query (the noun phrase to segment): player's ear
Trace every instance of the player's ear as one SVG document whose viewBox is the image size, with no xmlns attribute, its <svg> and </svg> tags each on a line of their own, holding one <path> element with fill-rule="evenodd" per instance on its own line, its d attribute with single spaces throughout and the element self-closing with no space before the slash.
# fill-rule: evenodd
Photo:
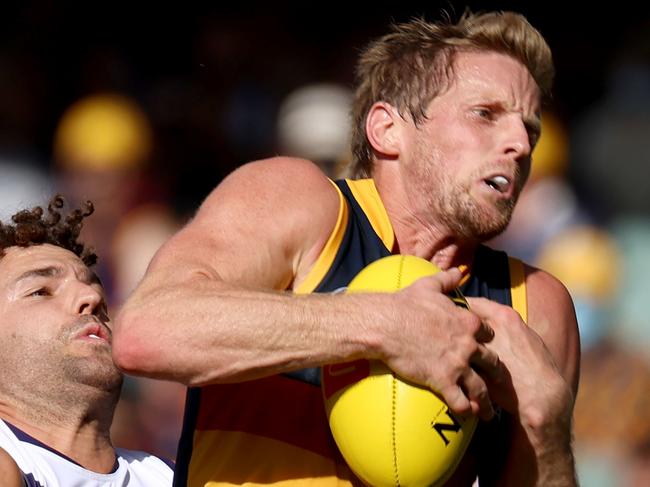
<svg viewBox="0 0 650 487">
<path fill-rule="evenodd" d="M 373 149 L 381 154 L 393 157 L 397 157 L 400 152 L 401 117 L 395 108 L 386 102 L 376 102 L 370 109 L 366 118 L 366 134 L 369 142 Z"/>
</svg>

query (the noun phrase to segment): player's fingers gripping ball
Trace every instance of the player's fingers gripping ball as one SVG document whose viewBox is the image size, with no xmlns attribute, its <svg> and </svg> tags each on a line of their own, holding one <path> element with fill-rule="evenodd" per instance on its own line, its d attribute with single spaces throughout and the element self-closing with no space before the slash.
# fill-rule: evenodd
<svg viewBox="0 0 650 487">
<path fill-rule="evenodd" d="M 356 475 L 369 485 L 380 487 L 397 486 L 403 487 L 441 485 L 450 477 L 465 452 L 477 424 L 477 416 L 463 418 L 452 414 L 443 400 L 428 389 L 409 383 L 395 375 L 386 365 L 379 361 L 358 360 L 354 362 L 323 366 L 322 387 L 331 431 L 344 458 Z M 408 286 L 418 279 L 436 274 L 440 270 L 431 262 L 412 256 L 394 255 L 373 262 L 361 271 L 348 286 L 347 292 L 394 292 Z M 467 308 L 467 302 L 458 290 L 451 297 L 457 304 Z"/>
</svg>

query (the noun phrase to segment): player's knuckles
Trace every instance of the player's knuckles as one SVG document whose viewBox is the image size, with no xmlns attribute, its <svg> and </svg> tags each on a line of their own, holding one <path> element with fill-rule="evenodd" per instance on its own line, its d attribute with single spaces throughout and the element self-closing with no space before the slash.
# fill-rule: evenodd
<svg viewBox="0 0 650 487">
<path fill-rule="evenodd" d="M 479 397 L 482 392 L 487 393 L 487 388 L 482 378 L 471 368 L 467 368 L 462 375 L 461 381 L 470 398 L 475 399 Z"/>
<path fill-rule="evenodd" d="M 448 353 L 438 366 L 439 370 L 442 372 L 447 380 L 453 383 L 457 383 L 467 372 L 470 368 L 469 359 L 465 356 L 458 353 Z"/>
<path fill-rule="evenodd" d="M 455 412 L 463 415 L 471 412 L 471 405 L 469 400 L 457 385 L 453 385 L 448 387 L 441 391 L 440 391 L 448 406 Z"/>
<path fill-rule="evenodd" d="M 461 362 L 467 364 L 470 359 L 480 354 L 480 345 L 471 334 L 461 334 L 453 337 L 451 344 L 451 355 L 458 359 Z"/>
<path fill-rule="evenodd" d="M 481 330 L 482 326 L 482 322 L 480 318 L 474 314 L 460 308 L 458 310 L 458 329 L 472 336 L 476 335 Z"/>
<path fill-rule="evenodd" d="M 507 306 L 503 306 L 498 308 L 498 317 L 500 322 L 505 324 L 506 323 L 523 323 L 521 318 L 519 314 L 512 308 Z"/>
<path fill-rule="evenodd" d="M 508 306 L 500 306 L 502 305 L 492 308 L 489 323 L 496 330 L 502 330 L 506 329 L 512 331 L 512 326 L 523 325 L 523 322 L 520 315 L 512 308 Z"/>
<path fill-rule="evenodd" d="M 485 383 L 478 377 L 472 379 L 468 381 L 469 383 L 467 386 L 467 391 L 470 398 L 476 401 L 480 404 L 483 405 L 487 404 L 489 399 L 489 395 L 487 387 Z"/>
<path fill-rule="evenodd" d="M 439 388 L 455 387 L 467 368 L 466 364 L 454 354 L 444 354 L 438 358 L 435 362 L 429 365 L 428 374 L 431 381 Z"/>
</svg>

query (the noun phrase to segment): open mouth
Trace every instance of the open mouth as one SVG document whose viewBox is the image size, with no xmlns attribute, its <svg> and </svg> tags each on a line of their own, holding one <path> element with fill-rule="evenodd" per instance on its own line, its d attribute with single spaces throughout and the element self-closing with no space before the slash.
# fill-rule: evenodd
<svg viewBox="0 0 650 487">
<path fill-rule="evenodd" d="M 485 184 L 494 190 L 500 193 L 506 193 L 509 189 L 511 185 L 509 179 L 502 175 L 497 175 L 492 177 L 491 177 L 484 180 Z"/>
<path fill-rule="evenodd" d="M 84 326 L 76 336 L 76 338 L 94 340 L 106 342 L 110 342 L 110 333 L 106 327 L 102 324 L 98 323 L 90 323 L 86 326 Z"/>
</svg>

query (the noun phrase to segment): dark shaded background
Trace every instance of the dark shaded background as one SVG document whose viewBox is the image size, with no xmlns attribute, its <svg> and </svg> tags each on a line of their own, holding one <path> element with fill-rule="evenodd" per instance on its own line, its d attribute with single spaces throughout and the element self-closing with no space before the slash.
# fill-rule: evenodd
<svg viewBox="0 0 650 487">
<path fill-rule="evenodd" d="M 413 2 L 384 6 L 309 2 L 294 4 L 240 2 L 236 8 L 187 2 L 166 5 L 135 2 L 64 2 L 34 0 L 3 5 L 0 35 L 0 147 L 9 150 L 34 152 L 40 164 L 50 164 L 52 135 L 61 114 L 72 102 L 87 94 L 105 91 L 118 91 L 138 99 L 154 125 L 156 144 L 154 163 L 159 177 L 166 176 L 173 182 L 172 193 L 179 211 L 191 211 L 224 174 L 248 159 L 266 156 L 274 153 L 274 115 L 280 100 L 295 87 L 314 81 L 337 81 L 351 86 L 354 60 L 359 49 L 371 38 L 382 34 L 389 22 L 406 20 L 414 15 L 437 19 L 442 8 L 457 16 L 464 8 L 450 2 Z M 522 12 L 545 35 L 554 51 L 558 74 L 553 108 L 569 121 L 596 100 L 603 91 L 607 73 L 623 45 L 636 31 L 649 28 L 648 16 L 623 1 L 598 8 L 587 3 L 582 9 L 569 2 L 468 2 L 472 9 L 511 9 Z"/>
</svg>

